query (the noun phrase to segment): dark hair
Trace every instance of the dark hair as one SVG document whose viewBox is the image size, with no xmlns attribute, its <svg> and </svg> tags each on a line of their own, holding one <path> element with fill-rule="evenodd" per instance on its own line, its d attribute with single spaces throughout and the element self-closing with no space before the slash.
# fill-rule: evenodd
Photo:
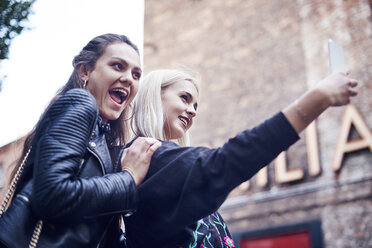
<svg viewBox="0 0 372 248">
<path fill-rule="evenodd" d="M 20 165 L 21 160 L 25 155 L 31 146 L 37 128 L 46 111 L 56 100 L 70 90 L 76 88 L 84 88 L 84 81 L 80 78 L 78 70 L 82 66 L 87 66 L 87 68 L 94 69 L 97 61 L 105 51 L 108 46 L 115 43 L 125 43 L 131 46 L 139 55 L 139 50 L 135 44 L 131 42 L 127 36 L 123 35 L 108 33 L 96 37 L 89 41 L 87 45 L 82 49 L 78 55 L 74 57 L 72 64 L 74 69 L 68 81 L 63 87 L 59 89 L 55 97 L 53 97 L 46 109 L 33 129 L 26 137 L 22 154 L 15 168 L 12 173 L 12 177 L 14 175 Z M 109 144 L 118 145 L 123 145 L 128 134 L 128 124 L 125 122 L 129 111 L 125 109 L 117 120 L 109 121 L 111 126 L 111 132 L 105 136 Z"/>
</svg>

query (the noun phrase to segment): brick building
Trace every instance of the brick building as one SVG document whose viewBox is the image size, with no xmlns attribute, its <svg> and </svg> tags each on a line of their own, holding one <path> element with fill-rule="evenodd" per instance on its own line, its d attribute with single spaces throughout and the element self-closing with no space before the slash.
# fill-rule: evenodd
<svg viewBox="0 0 372 248">
<path fill-rule="evenodd" d="M 233 192 L 220 210 L 235 238 L 236 244 L 245 247 L 372 247 L 372 114 L 372 29 L 371 0 L 283 0 L 279 1 L 263 0 L 229 0 L 225 1 L 205 0 L 145 0 L 145 41 L 144 64 L 145 73 L 153 69 L 186 66 L 199 72 L 202 79 L 202 94 L 196 122 L 192 130 L 192 145 L 220 146 L 229 138 L 245 128 L 251 128 L 283 108 L 308 88 L 329 74 L 327 40 L 331 38 L 344 47 L 346 64 L 352 70 L 352 76 L 360 80 L 362 84 L 357 98 L 353 100 L 351 106 L 328 110 L 316 121 L 314 125 L 301 135 L 302 139 L 268 167 L 268 171 L 263 171 Z M 359 141 L 359 145 L 347 152 L 346 146 L 340 149 L 335 145 Z M 262 246 L 274 241 L 274 246 Z M 348 138 L 342 142 L 342 134 Z M 290 242 L 293 246 L 287 246 L 285 242 Z M 340 160 L 337 167 L 336 156 Z"/>
</svg>

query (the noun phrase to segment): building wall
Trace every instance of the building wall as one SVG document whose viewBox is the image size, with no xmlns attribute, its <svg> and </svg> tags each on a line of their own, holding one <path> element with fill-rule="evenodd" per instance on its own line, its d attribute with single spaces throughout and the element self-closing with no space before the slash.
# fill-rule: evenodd
<svg viewBox="0 0 372 248">
<path fill-rule="evenodd" d="M 199 72 L 202 79 L 202 93 L 196 122 L 192 130 L 192 144 L 218 147 L 241 130 L 252 127 L 282 109 L 307 89 L 329 74 L 327 41 L 330 37 L 345 49 L 345 60 L 354 77 L 360 80 L 359 96 L 351 101 L 367 126 L 369 134 L 372 129 L 372 59 L 372 31 L 371 0 L 328 0 L 283 0 L 279 1 L 263 0 L 230 0 L 226 1 L 204 0 L 145 0 L 145 40 L 144 67 L 145 73 L 158 68 L 188 67 Z M 288 182 L 278 180 L 274 163 L 268 166 L 268 181 L 263 187 L 255 177 L 234 191 L 220 210 L 234 235 L 318 220 L 320 224 L 325 247 L 372 247 L 372 170 L 372 148 L 359 149 L 344 156 L 341 169 L 335 172 L 331 166 L 337 143 L 345 107 L 328 109 L 316 122 L 315 135 L 321 171 L 313 175 L 309 170 L 308 153 L 309 142 L 304 132 L 299 141 L 287 151 L 286 164 L 287 174 L 294 171 L 302 171 L 303 176 Z M 361 138 L 358 130 L 353 127 L 350 132 L 350 138 Z"/>
</svg>

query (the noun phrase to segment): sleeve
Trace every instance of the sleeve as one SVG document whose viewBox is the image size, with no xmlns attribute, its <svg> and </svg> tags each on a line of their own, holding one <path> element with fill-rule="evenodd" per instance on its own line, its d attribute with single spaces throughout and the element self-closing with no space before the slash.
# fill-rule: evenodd
<svg viewBox="0 0 372 248">
<path fill-rule="evenodd" d="M 131 176 L 125 172 L 121 172 L 83 179 L 78 177 L 79 167 L 87 146 L 92 129 L 98 114 L 98 110 L 95 99 L 85 90 L 77 89 L 69 91 L 55 102 L 45 114 L 38 128 L 34 139 L 35 155 L 33 174 L 33 189 L 31 198 L 32 208 L 39 217 L 44 220 L 61 221 L 79 220 L 122 211 L 136 207 L 137 191 L 135 184 Z"/>
<path fill-rule="evenodd" d="M 225 200 L 230 192 L 237 186 L 250 178 L 271 161 L 281 152 L 298 140 L 298 135 L 282 113 L 278 114 L 251 130 L 245 130 L 224 144 L 221 148 L 211 149 L 200 147 L 181 147 L 166 141 L 155 153 L 152 159 L 149 173 L 145 182 L 138 188 L 140 197 L 139 208 L 136 214 L 128 218 L 128 232 L 131 226 L 138 226 L 141 230 L 146 229 L 146 234 L 158 238 L 170 235 L 179 231 L 189 225 L 217 210 Z M 137 223 L 146 223 L 146 226 L 139 227 Z M 139 232 L 139 228 L 133 232 Z M 134 234 L 138 236 L 143 234 Z"/>
</svg>

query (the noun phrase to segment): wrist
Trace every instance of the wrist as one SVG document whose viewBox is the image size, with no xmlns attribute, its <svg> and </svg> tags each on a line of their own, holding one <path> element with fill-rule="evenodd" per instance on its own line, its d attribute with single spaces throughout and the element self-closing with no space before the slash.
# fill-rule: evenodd
<svg viewBox="0 0 372 248">
<path fill-rule="evenodd" d="M 137 183 L 134 172 L 130 168 L 126 167 L 124 167 L 123 170 L 124 171 L 128 172 L 131 176 L 133 179 L 136 185 L 137 185 Z"/>
<path fill-rule="evenodd" d="M 320 109 L 325 110 L 331 106 L 332 106 L 334 100 L 333 99 L 328 93 L 327 95 L 327 91 L 319 87 L 315 87 L 310 94 L 311 94 L 312 99 L 316 100 L 318 105 Z"/>
<path fill-rule="evenodd" d="M 303 110 L 300 104 L 299 105 L 299 101 L 300 100 L 296 99 L 294 105 L 295 103 L 295 108 L 298 115 L 306 125 L 310 124 L 311 122 L 311 121 L 307 116 L 307 115 Z"/>
</svg>

